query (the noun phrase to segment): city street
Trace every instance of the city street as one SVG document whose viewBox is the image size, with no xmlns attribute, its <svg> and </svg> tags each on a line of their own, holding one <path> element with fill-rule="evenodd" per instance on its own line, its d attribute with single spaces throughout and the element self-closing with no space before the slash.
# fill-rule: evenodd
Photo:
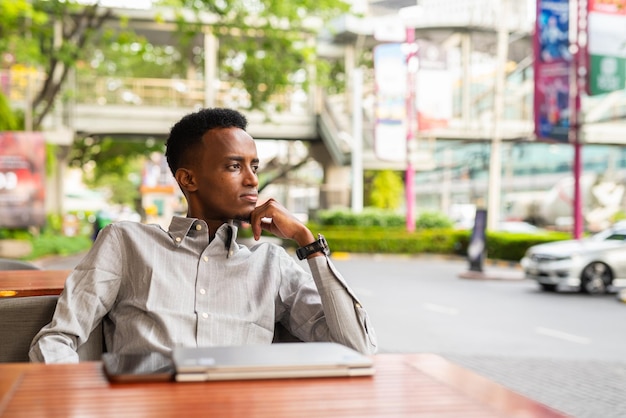
<svg viewBox="0 0 626 418">
<path fill-rule="evenodd" d="M 575 417 L 626 417 L 626 355 L 624 349 L 626 345 L 626 305 L 617 301 L 615 295 L 592 296 L 575 293 L 562 294 L 541 292 L 535 283 L 524 279 L 520 269 L 485 265 L 484 272 L 490 280 L 464 279 L 458 277 L 467 271 L 468 263 L 461 259 L 448 259 L 440 257 L 352 256 L 334 262 L 360 297 L 371 316 L 377 332 L 380 352 L 430 352 L 437 353 L 519 392 Z"/>
<path fill-rule="evenodd" d="M 521 393 L 577 418 L 621 418 L 626 416 L 626 320 L 626 305 L 618 301 L 615 295 L 592 296 L 575 293 L 548 293 L 540 291 L 535 283 L 524 279 L 520 268 L 487 264 L 483 267 L 487 280 L 459 278 L 467 271 L 468 263 L 461 258 L 392 256 L 335 254 L 333 258 L 336 265 L 368 310 L 377 333 L 380 352 L 430 352 L 439 354 Z M 41 260 L 37 263 L 44 268 L 71 268 L 77 263 L 79 256 L 60 260 Z"/>
</svg>

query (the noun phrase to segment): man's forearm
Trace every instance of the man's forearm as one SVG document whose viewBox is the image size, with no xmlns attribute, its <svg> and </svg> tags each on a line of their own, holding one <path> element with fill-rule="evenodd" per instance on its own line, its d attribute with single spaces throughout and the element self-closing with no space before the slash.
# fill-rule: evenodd
<svg viewBox="0 0 626 418">
<path fill-rule="evenodd" d="M 367 313 L 343 279 L 333 268 L 326 257 L 316 257 L 309 260 L 309 264 L 322 301 L 325 316 L 331 337 L 334 341 L 350 347 L 365 354 L 373 354 L 377 350 L 375 333 L 370 323 Z"/>
</svg>

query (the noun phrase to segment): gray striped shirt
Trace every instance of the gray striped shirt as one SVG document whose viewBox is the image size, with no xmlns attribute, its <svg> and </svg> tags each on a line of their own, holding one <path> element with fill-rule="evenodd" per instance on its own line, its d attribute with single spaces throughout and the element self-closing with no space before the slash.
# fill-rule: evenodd
<svg viewBox="0 0 626 418">
<path fill-rule="evenodd" d="M 376 352 L 376 339 L 367 314 L 327 256 L 309 259 L 310 274 L 280 246 L 266 242 L 249 247 L 236 243 L 237 227 L 233 223 L 221 225 L 211 243 L 206 222 L 194 218 L 174 217 L 167 232 L 158 226 L 125 221 L 113 223 L 102 230 L 92 248 L 67 279 L 52 321 L 35 336 L 30 351 L 30 360 L 50 362 L 78 362 L 77 347 L 84 343 L 94 328 L 102 321 L 107 351 L 129 353 L 154 351 L 168 353 L 175 346 L 241 345 L 271 343 L 276 322 L 280 322 L 294 335 L 304 341 L 334 341 L 366 353 Z"/>
</svg>

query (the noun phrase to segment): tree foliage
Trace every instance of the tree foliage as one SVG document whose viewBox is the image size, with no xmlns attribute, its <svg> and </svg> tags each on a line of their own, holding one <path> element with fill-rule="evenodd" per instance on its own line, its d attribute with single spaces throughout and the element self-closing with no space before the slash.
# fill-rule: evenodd
<svg viewBox="0 0 626 418">
<path fill-rule="evenodd" d="M 234 0 L 226 1 L 204 0 L 169 0 L 161 2 L 173 6 L 179 5 L 186 10 L 194 10 L 199 21 L 204 12 L 220 17 L 210 29 L 219 39 L 220 79 L 232 82 L 241 82 L 250 97 L 249 108 L 260 109 L 266 104 L 272 95 L 283 92 L 289 87 L 298 86 L 306 90 L 311 82 L 328 79 L 331 68 L 315 61 L 315 35 L 324 22 L 349 10 L 348 4 L 341 0 L 301 0 L 296 2 L 279 0 Z M 190 39 L 202 31 L 201 24 L 194 24 L 185 19 L 182 11 L 178 16 L 180 39 Z M 324 76 L 314 80 L 316 74 Z"/>
<path fill-rule="evenodd" d="M 8 10 L 10 15 L 9 25 L 3 26 L 3 41 L 0 45 L 0 52 L 12 55 L 12 60 L 23 65 L 30 65 L 43 71 L 44 78 L 34 96 L 32 104 L 33 116 L 33 127 L 36 129 L 40 127 L 44 117 L 52 110 L 68 76 L 77 61 L 88 54 L 89 48 L 104 23 L 112 15 L 110 10 L 101 8 L 98 4 L 79 4 L 73 1 L 48 0 L 17 1 L 1 0 L 0 10 Z"/>
<path fill-rule="evenodd" d="M 372 180 L 370 196 L 369 197 L 371 205 L 376 208 L 393 210 L 399 208 L 402 201 L 402 198 L 404 186 L 401 178 L 396 172 L 389 170 L 383 170 L 375 173 Z"/>
<path fill-rule="evenodd" d="M 34 130 L 40 129 L 44 120 L 58 103 L 71 70 L 75 69 L 78 75 L 128 77 L 185 78 L 193 71 L 201 78 L 205 57 L 201 45 L 205 31 L 210 31 L 219 39 L 218 78 L 246 91 L 249 96 L 248 108 L 270 110 L 265 106 L 273 95 L 285 92 L 291 87 L 307 89 L 314 76 L 337 70 L 325 63 L 316 63 L 314 38 L 322 22 L 348 10 L 348 5 L 341 0 L 300 0 L 296 2 L 280 0 L 167 0 L 155 1 L 155 24 L 166 24 L 165 17 L 174 12 L 177 31 L 165 44 L 152 43 L 139 35 L 122 9 L 103 8 L 98 1 L 58 0 L 0 0 L 0 14 L 3 20 L 0 30 L 0 53 L 2 57 L 11 56 L 11 62 L 39 70 L 45 74 L 32 103 Z M 113 182 L 109 176 L 112 172 L 123 179 L 129 177 L 127 161 L 147 155 L 163 146 L 149 142 L 101 137 L 97 138 L 77 138 L 70 155 L 71 165 L 83 167 L 95 166 L 87 182 L 96 185 Z M 8 118 L 5 124 L 15 128 L 15 119 Z"/>
<path fill-rule="evenodd" d="M 99 3 L 73 0 L 0 0 L 0 14 L 4 17 L 0 30 L 0 54 L 10 54 L 14 62 L 33 66 L 43 71 L 45 77 L 33 100 L 34 128 L 38 128 L 52 109 L 72 69 L 80 65 L 82 72 L 107 73 L 130 77 L 167 76 L 185 77 L 191 67 L 202 68 L 201 64 L 204 59 L 202 48 L 194 47 L 205 31 L 212 31 L 219 39 L 219 77 L 224 81 L 241 84 L 250 96 L 249 108 L 261 109 L 271 96 L 296 85 L 306 89 L 314 74 L 307 71 L 315 65 L 314 38 L 323 21 L 348 10 L 348 5 L 341 0 L 301 0 L 297 2 L 278 0 L 155 0 L 156 21 L 161 22 L 174 10 L 178 36 L 171 38 L 171 45 L 157 45 L 135 35 L 128 19 L 123 11 L 104 8 Z M 320 71 L 324 72 L 327 66 L 320 65 Z"/>
<path fill-rule="evenodd" d="M 152 140 L 123 140 L 107 137 L 97 138 L 87 137 L 76 140 L 69 157 L 70 166 L 80 168 L 84 171 L 83 181 L 92 188 L 108 188 L 111 192 L 111 199 L 113 203 L 133 204 L 138 197 L 140 181 L 139 174 L 144 162 L 152 152 L 163 152 L 163 144 Z"/>
</svg>

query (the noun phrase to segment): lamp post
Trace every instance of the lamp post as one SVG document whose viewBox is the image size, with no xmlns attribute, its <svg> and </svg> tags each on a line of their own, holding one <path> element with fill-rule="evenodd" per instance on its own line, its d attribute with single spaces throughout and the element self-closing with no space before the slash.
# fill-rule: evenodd
<svg viewBox="0 0 626 418">
<path fill-rule="evenodd" d="M 497 40 L 497 68 L 495 84 L 494 99 L 493 134 L 491 145 L 489 172 L 487 224 L 488 229 L 496 230 L 500 217 L 500 210 L 501 202 L 500 198 L 501 188 L 501 152 L 502 134 L 501 124 L 503 113 L 504 90 L 506 74 L 506 63 L 508 54 L 507 0 L 500 0 L 499 5 Z"/>
<path fill-rule="evenodd" d="M 416 111 L 415 94 L 416 83 L 415 76 L 417 69 L 417 46 L 415 42 L 415 32 L 414 28 L 406 27 L 406 39 L 407 53 L 406 57 L 407 69 L 407 84 L 406 107 L 406 166 L 405 179 L 406 203 L 406 225 L 407 231 L 412 232 L 415 230 L 415 224 L 414 171 L 412 162 L 413 152 L 415 145 L 415 136 L 417 117 Z"/>
</svg>

